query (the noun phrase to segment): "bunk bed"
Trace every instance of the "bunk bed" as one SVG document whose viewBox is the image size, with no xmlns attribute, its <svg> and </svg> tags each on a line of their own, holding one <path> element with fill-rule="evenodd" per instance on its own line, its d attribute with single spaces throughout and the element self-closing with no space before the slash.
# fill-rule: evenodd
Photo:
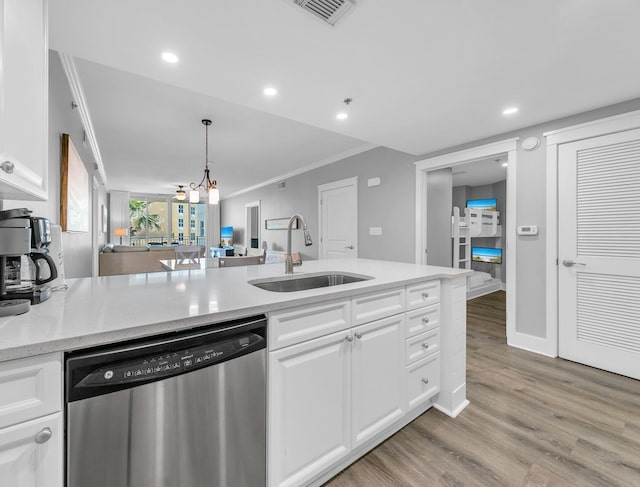
<svg viewBox="0 0 640 487">
<path fill-rule="evenodd" d="M 470 208 L 466 208 L 463 216 L 458 207 L 453 207 L 452 225 L 451 234 L 453 241 L 453 267 L 471 269 L 471 260 L 472 238 L 501 238 L 501 225 L 499 225 L 499 211 Z M 493 277 L 490 273 L 477 271 L 467 279 L 467 299 L 478 297 L 502 289 L 502 283 L 499 276 Z"/>
</svg>

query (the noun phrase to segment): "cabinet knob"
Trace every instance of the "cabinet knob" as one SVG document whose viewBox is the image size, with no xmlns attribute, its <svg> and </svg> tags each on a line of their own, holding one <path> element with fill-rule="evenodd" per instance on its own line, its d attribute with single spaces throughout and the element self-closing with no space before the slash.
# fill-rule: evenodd
<svg viewBox="0 0 640 487">
<path fill-rule="evenodd" d="M 34 439 L 36 443 L 41 444 L 45 443 L 50 439 L 52 435 L 52 431 L 49 427 L 45 427 L 36 434 Z"/>
<path fill-rule="evenodd" d="M 351 342 L 353 341 L 353 337 L 352 335 L 348 335 L 345 337 L 346 341 Z"/>
<path fill-rule="evenodd" d="M 429 348 L 429 344 L 427 343 L 423 343 L 422 346 L 422 348 L 426 349 L 425 350 Z"/>
<path fill-rule="evenodd" d="M 9 174 L 13 173 L 15 165 L 10 161 L 3 161 L 0 165 L 0 169 L 6 173 Z"/>
<path fill-rule="evenodd" d="M 350 249 L 353 250 L 354 248 L 354 246 L 352 245 L 347 246 L 343 247 L 346 249 Z"/>
<path fill-rule="evenodd" d="M 421 380 L 423 384 L 427 384 L 429 383 L 429 379 L 427 378 L 422 378 Z"/>
<path fill-rule="evenodd" d="M 363 335 L 361 334 L 363 333 L 357 332 L 356 331 L 355 336 L 357 339 L 361 339 Z"/>
<path fill-rule="evenodd" d="M 429 297 L 429 293 L 427 292 L 423 292 L 422 295 L 423 299 L 427 299 Z"/>
<path fill-rule="evenodd" d="M 423 317 L 422 319 L 422 323 L 425 324 L 429 323 L 429 318 L 427 317 Z"/>
</svg>

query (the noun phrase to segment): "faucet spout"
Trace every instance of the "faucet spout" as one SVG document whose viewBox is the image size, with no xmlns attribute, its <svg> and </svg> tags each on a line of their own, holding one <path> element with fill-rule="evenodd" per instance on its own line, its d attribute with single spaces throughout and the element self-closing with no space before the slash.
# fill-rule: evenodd
<svg viewBox="0 0 640 487">
<path fill-rule="evenodd" d="M 287 247 L 285 261 L 285 274 L 293 274 L 293 267 L 302 265 L 301 259 L 299 258 L 294 262 L 291 251 L 291 239 L 293 223 L 297 220 L 301 223 L 303 230 L 305 246 L 309 246 L 313 243 L 305 221 L 302 215 L 294 214 L 289 220 L 287 230 Z"/>
</svg>

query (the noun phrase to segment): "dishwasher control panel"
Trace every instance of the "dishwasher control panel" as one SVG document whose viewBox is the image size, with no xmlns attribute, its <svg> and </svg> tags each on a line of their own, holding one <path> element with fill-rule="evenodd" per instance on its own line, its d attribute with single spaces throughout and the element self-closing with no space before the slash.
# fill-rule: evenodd
<svg viewBox="0 0 640 487">
<path fill-rule="evenodd" d="M 223 361 L 254 344 L 264 340 L 261 336 L 251 333 L 247 333 L 210 344 L 201 345 L 178 351 L 149 356 L 143 358 L 107 365 L 91 372 L 78 383 L 75 387 L 90 387 L 158 379 L 207 366 Z"/>
</svg>

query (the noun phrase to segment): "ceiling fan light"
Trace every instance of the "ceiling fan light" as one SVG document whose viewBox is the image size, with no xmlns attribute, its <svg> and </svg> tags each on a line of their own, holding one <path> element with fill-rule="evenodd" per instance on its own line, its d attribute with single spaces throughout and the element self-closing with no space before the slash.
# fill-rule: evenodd
<svg viewBox="0 0 640 487">
<path fill-rule="evenodd" d="M 184 201 L 186 198 L 186 192 L 181 184 L 180 186 L 179 184 L 179 188 L 176 192 L 175 198 L 180 201 Z"/>
<path fill-rule="evenodd" d="M 198 203 L 200 199 L 199 191 L 195 190 L 191 190 L 189 194 L 189 202 L 192 203 Z"/>
</svg>

